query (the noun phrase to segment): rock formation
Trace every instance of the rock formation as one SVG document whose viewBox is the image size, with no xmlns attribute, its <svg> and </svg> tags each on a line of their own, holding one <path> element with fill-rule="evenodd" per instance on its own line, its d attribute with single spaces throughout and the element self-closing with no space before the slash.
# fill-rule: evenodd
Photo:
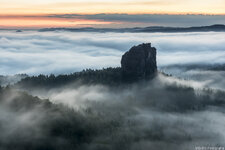
<svg viewBox="0 0 225 150">
<path fill-rule="evenodd" d="M 122 70 L 122 74 L 123 80 L 128 81 L 136 81 L 142 79 L 148 79 L 154 76 L 157 71 L 156 56 L 156 50 L 153 46 L 152 48 L 150 43 L 146 43 L 148 44 L 143 44 L 136 46 L 133 47 L 127 52 L 122 56 L 121 64 Z"/>
</svg>

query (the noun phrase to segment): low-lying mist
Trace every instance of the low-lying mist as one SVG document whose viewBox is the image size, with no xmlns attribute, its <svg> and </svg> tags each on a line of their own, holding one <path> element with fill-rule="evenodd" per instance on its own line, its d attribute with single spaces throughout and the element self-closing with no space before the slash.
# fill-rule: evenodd
<svg viewBox="0 0 225 150">
<path fill-rule="evenodd" d="M 207 88 L 223 90 L 224 92 L 225 88 L 225 77 L 224 79 L 225 73 L 225 65 L 223 64 L 213 64 L 209 65 L 203 64 L 205 65 L 195 64 L 192 64 L 188 65 L 174 65 L 161 67 L 160 70 L 169 74 L 175 77 L 186 80 L 188 82 L 194 82 L 199 84 L 203 86 L 201 87 Z"/>
<path fill-rule="evenodd" d="M 17 33 L 13 31 L 0 31 L 0 66 L 1 75 L 7 75 L 19 73 L 27 73 L 31 75 L 46 74 L 47 76 L 42 75 L 25 77 L 27 75 L 5 76 L 0 76 L 0 150 L 16 149 L 21 150 L 29 149 L 36 150 L 130 150 L 144 150 L 148 149 L 159 150 L 189 150 L 199 146 L 214 147 L 225 146 L 225 121 L 225 90 L 224 81 L 225 46 L 224 33 L 217 33 L 213 32 L 207 33 L 89 33 L 49 32 L 43 33 L 35 31 L 25 31 Z M 154 79 L 147 81 L 141 81 L 133 83 L 121 83 L 121 68 L 113 68 L 98 70 L 90 70 L 69 74 L 86 68 L 98 68 L 119 66 L 121 55 L 133 45 L 151 41 L 157 49 L 157 60 L 160 73 Z"/>
<path fill-rule="evenodd" d="M 151 42 L 153 46 L 157 48 L 158 65 L 161 66 L 177 64 L 188 64 L 192 63 L 199 64 L 204 64 L 225 63 L 225 39 L 225 35 L 223 32 L 217 33 L 218 32 L 196 33 L 109 33 L 111 32 L 103 33 L 84 33 L 86 32 L 78 33 L 61 31 L 49 32 L 27 31 L 20 32 L 10 31 L 6 31 L 2 30 L 0 37 L 0 71 L 1 75 L 11 75 L 25 73 L 29 75 L 48 74 L 62 74 L 80 71 L 85 68 L 100 69 L 104 67 L 115 67 L 120 66 L 120 60 L 123 53 L 131 48 L 129 47 L 142 43 L 147 43 Z"/>
<path fill-rule="evenodd" d="M 224 146 L 225 136 L 224 131 L 224 115 L 225 93 L 221 91 L 206 89 L 202 85 L 195 82 L 189 82 L 160 74 L 154 79 L 147 82 L 139 82 L 127 85 L 113 86 L 98 84 L 87 85 L 78 83 L 72 83 L 66 86 L 58 88 L 56 87 L 43 92 L 40 88 L 29 92 L 33 94 L 48 100 L 40 100 L 20 92 L 18 90 L 2 89 L 1 96 L 1 116 L 0 120 L 1 124 L 0 146 L 9 147 L 11 143 L 19 149 L 55 149 L 102 149 L 106 150 L 117 149 L 139 150 L 154 149 L 180 149 L 182 150 L 193 149 L 197 146 Z"/>
</svg>

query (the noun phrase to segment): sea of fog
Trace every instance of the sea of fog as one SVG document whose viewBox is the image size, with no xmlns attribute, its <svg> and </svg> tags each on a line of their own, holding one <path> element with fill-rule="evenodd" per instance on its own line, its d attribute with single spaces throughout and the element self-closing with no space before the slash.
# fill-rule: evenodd
<svg viewBox="0 0 225 150">
<path fill-rule="evenodd" d="M 89 68 L 94 69 L 99 69 L 109 67 L 116 67 L 120 65 L 121 56 L 133 46 L 142 43 L 151 43 L 157 50 L 157 63 L 161 71 L 171 74 L 175 76 L 193 80 L 200 82 L 206 87 L 209 86 L 224 89 L 225 81 L 224 77 L 225 73 L 224 70 L 214 71 L 210 70 L 194 69 L 184 70 L 182 66 L 193 64 L 205 65 L 224 64 L 225 62 L 225 32 L 214 32 L 170 33 L 118 33 L 72 32 L 61 31 L 49 32 L 28 31 L 18 32 L 12 30 L 5 31 L 3 29 L 0 33 L 0 75 L 29 74 L 27 75 L 50 74 L 67 74 Z M 170 66 L 179 65 L 179 67 L 166 68 L 166 66 Z"/>
<path fill-rule="evenodd" d="M 225 143 L 224 104 L 225 78 L 225 33 L 210 32 L 206 33 L 89 33 L 67 32 L 48 32 L 26 31 L 22 32 L 10 31 L 0 31 L 0 75 L 11 75 L 25 73 L 29 75 L 48 74 L 64 74 L 82 70 L 88 68 L 97 69 L 120 66 L 121 56 L 134 45 L 150 42 L 157 48 L 157 59 L 159 70 L 173 75 L 168 77 L 160 73 L 156 78 L 147 82 L 138 82 L 129 86 L 122 86 L 116 87 L 108 85 L 82 85 L 78 82 L 60 87 L 53 87 L 49 90 L 40 88 L 34 84 L 33 89 L 29 86 L 27 92 L 32 95 L 45 99 L 49 99 L 52 103 L 73 108 L 74 112 L 60 110 L 58 106 L 51 109 L 36 102 L 32 104 L 33 101 L 27 100 L 16 89 L 3 95 L 0 99 L 0 143 L 19 148 L 27 143 L 33 146 L 40 144 L 65 149 L 65 145 L 76 142 L 76 136 L 85 135 L 81 138 L 88 136 L 88 143 L 77 142 L 91 150 L 100 149 L 121 149 L 142 150 L 151 149 L 186 150 L 195 149 L 199 147 L 203 149 L 224 149 Z M 15 76 L 0 76 L 0 85 L 20 81 L 21 75 Z M 52 131 L 59 131 L 54 135 Z M 217 90 L 208 90 L 207 87 Z M 217 89 L 223 90 L 221 94 Z"/>
<path fill-rule="evenodd" d="M 71 73 L 76 71 L 80 71 L 87 68 L 98 69 L 105 67 L 115 67 L 120 65 L 121 56 L 133 46 L 142 43 L 147 43 L 151 42 L 152 46 L 156 47 L 158 51 L 157 58 L 158 66 L 162 66 L 174 64 L 205 63 L 225 63 L 225 33 L 217 33 L 213 32 L 201 33 L 99 33 L 59 32 L 48 32 L 26 31 L 22 32 L 8 31 L 0 31 L 0 75 L 8 75 L 25 73 L 30 75 L 45 74 L 60 74 Z"/>
</svg>

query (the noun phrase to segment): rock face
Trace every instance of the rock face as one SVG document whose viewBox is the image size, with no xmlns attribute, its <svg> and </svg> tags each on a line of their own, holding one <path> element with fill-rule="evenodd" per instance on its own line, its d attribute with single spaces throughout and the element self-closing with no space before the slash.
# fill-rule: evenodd
<svg viewBox="0 0 225 150">
<path fill-rule="evenodd" d="M 136 46 L 133 47 L 127 52 L 122 56 L 121 64 L 122 70 L 122 74 L 123 80 L 128 81 L 134 81 L 142 79 L 148 79 L 154 76 L 157 71 L 156 56 L 156 50 L 153 46 L 152 48 L 150 43 L 146 43 L 148 44 L 143 44 Z"/>
</svg>

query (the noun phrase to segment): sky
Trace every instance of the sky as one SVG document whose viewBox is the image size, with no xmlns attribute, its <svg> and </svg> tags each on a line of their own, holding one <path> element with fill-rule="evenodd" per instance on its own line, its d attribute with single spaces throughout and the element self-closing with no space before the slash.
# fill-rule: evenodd
<svg viewBox="0 0 225 150">
<path fill-rule="evenodd" d="M 0 0 L 0 28 L 6 29 L 29 28 L 62 27 L 111 27 L 116 28 L 125 27 L 129 27 L 158 26 L 156 25 L 165 26 L 193 26 L 217 24 L 225 24 L 225 0 L 148 0 L 77 0 L 40 0 L 36 1 L 24 0 Z"/>
</svg>

